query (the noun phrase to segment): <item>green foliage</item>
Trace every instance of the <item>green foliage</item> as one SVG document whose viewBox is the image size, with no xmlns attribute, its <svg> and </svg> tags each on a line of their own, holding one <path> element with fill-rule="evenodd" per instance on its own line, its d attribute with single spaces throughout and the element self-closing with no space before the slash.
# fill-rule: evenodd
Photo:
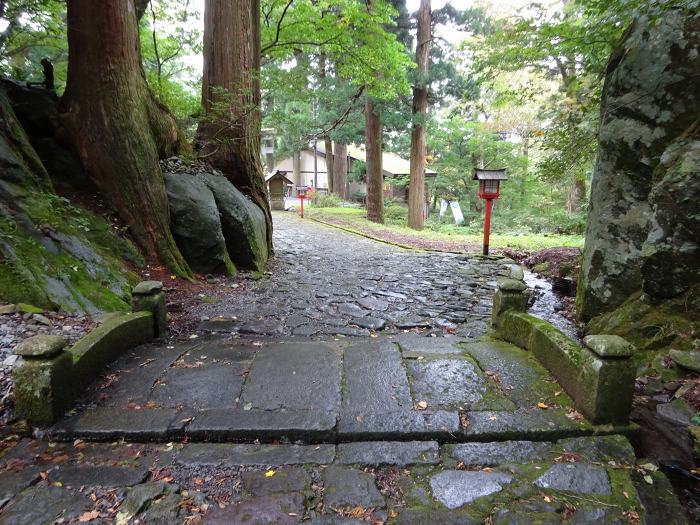
<svg viewBox="0 0 700 525">
<path fill-rule="evenodd" d="M 48 58 L 54 65 L 55 82 L 59 91 L 64 87 L 67 74 L 67 31 L 65 21 L 66 6 L 63 0 L 14 0 L 7 2 L 0 2 L 0 27 L 5 27 L 0 34 L 0 74 L 24 81 L 43 82 L 42 68 L 40 64 L 42 58 Z"/>
<path fill-rule="evenodd" d="M 314 207 L 319 208 L 325 208 L 336 207 L 341 204 L 341 199 L 337 195 L 323 192 L 316 192 L 312 202 Z"/>
<path fill-rule="evenodd" d="M 182 128 L 192 138 L 196 130 L 196 126 L 201 106 L 201 85 L 193 67 L 185 58 L 202 53 L 202 34 L 196 27 L 201 18 L 200 14 L 191 8 L 189 0 L 183 4 L 172 0 L 151 0 L 141 21 L 140 34 L 142 58 L 145 74 L 150 87 L 162 103 L 172 111 Z"/>
</svg>

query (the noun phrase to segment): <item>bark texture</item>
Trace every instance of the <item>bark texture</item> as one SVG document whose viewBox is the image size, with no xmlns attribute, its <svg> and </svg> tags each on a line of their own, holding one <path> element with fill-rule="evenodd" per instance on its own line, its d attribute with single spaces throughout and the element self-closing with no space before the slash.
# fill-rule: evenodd
<svg viewBox="0 0 700 525">
<path fill-rule="evenodd" d="M 334 193 L 334 163 L 333 142 L 329 136 L 325 136 L 324 141 L 325 161 L 328 185 L 328 189 L 329 193 Z"/>
<path fill-rule="evenodd" d="M 367 218 L 371 221 L 379 223 L 384 223 L 384 206 L 382 160 L 382 153 L 381 134 L 382 130 L 380 113 L 375 107 L 371 99 L 368 96 L 365 103 L 365 129 L 367 197 Z"/>
<path fill-rule="evenodd" d="M 93 181 L 129 228 L 131 234 L 149 259 L 158 258 L 174 272 L 183 276 L 190 276 L 190 270 L 179 251 L 169 229 L 169 207 L 159 160 L 190 149 L 169 111 L 157 102 L 149 88 L 142 70 L 136 11 L 132 0 L 69 0 L 67 14 L 69 53 L 68 79 L 62 105 L 67 134 Z"/>
<path fill-rule="evenodd" d="M 428 101 L 428 80 L 429 54 L 431 38 L 431 0 L 421 0 L 420 8 L 418 14 L 418 25 L 416 55 L 416 61 L 418 68 L 418 80 L 413 90 L 413 124 L 411 138 L 408 224 L 412 229 L 423 230 L 425 217 L 425 183 L 426 149 L 425 124 L 427 119 Z"/>
<path fill-rule="evenodd" d="M 201 156 L 225 174 L 228 179 L 241 191 L 249 196 L 265 213 L 267 226 L 268 250 L 272 252 L 272 223 L 266 187 L 259 153 L 260 131 L 260 83 L 259 79 L 260 59 L 260 0 L 205 0 L 204 39 L 203 100 L 204 117 L 200 123 L 199 138 L 201 145 Z"/>
<path fill-rule="evenodd" d="M 348 169 L 347 154 L 347 144 L 340 142 L 335 142 L 335 153 L 333 156 L 333 166 L 332 170 L 334 179 L 333 183 L 334 193 L 343 199 L 347 199 L 347 173 Z"/>
</svg>

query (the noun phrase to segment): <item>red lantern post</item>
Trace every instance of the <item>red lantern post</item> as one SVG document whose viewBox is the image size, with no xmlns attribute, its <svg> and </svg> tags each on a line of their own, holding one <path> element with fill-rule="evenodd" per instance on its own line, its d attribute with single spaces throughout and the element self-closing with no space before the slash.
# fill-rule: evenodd
<svg viewBox="0 0 700 525">
<path fill-rule="evenodd" d="M 476 169 L 472 180 L 479 180 L 479 198 L 486 200 L 486 211 L 484 229 L 483 254 L 488 256 L 489 250 L 489 242 L 492 205 L 493 200 L 498 199 L 500 194 L 500 182 L 508 179 L 505 173 L 506 169 L 496 170 L 490 170 Z"/>
<path fill-rule="evenodd" d="M 297 186 L 297 190 L 299 199 L 300 199 L 301 217 L 303 220 L 304 216 L 304 200 L 306 196 L 306 193 L 308 189 L 307 186 Z"/>
</svg>

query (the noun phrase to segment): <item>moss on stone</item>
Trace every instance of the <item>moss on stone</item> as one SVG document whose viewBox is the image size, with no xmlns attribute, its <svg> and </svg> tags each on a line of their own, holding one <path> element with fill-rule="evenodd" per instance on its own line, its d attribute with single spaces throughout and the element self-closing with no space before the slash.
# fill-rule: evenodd
<svg viewBox="0 0 700 525">
<path fill-rule="evenodd" d="M 700 286 L 696 286 L 681 296 L 659 304 L 650 304 L 644 301 L 640 292 L 632 296 L 621 306 L 612 312 L 593 318 L 587 326 L 588 334 L 609 334 L 618 335 L 635 345 L 638 350 L 635 361 L 639 363 L 649 360 L 655 352 L 673 347 L 682 350 L 694 349 L 695 341 L 700 335 Z"/>
<path fill-rule="evenodd" d="M 131 285 L 139 278 L 124 268 L 123 261 L 128 260 L 138 264 L 143 262 L 136 248 L 129 242 L 119 237 L 105 221 L 70 204 L 67 200 L 50 193 L 35 192 L 19 204 L 24 213 L 12 218 L 13 227 L 0 229 L 0 249 L 5 257 L 0 267 L 0 299 L 9 302 L 27 301 L 46 309 L 59 309 L 69 311 L 127 311 Z"/>
</svg>

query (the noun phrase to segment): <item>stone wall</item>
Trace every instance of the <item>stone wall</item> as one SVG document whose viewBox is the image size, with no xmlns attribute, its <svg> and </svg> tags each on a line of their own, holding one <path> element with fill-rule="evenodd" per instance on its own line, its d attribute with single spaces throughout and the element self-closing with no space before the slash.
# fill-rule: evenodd
<svg viewBox="0 0 700 525">
<path fill-rule="evenodd" d="M 630 28 L 608 67 L 601 109 L 601 124 L 599 136 L 599 153 L 592 180 L 590 209 L 578 296 L 579 315 L 585 321 L 614 311 L 627 301 L 653 304 L 686 295 L 697 296 L 700 271 L 700 18 L 679 10 L 669 10 L 660 21 L 640 19 Z M 609 330 L 611 323 L 603 323 Z"/>
</svg>

